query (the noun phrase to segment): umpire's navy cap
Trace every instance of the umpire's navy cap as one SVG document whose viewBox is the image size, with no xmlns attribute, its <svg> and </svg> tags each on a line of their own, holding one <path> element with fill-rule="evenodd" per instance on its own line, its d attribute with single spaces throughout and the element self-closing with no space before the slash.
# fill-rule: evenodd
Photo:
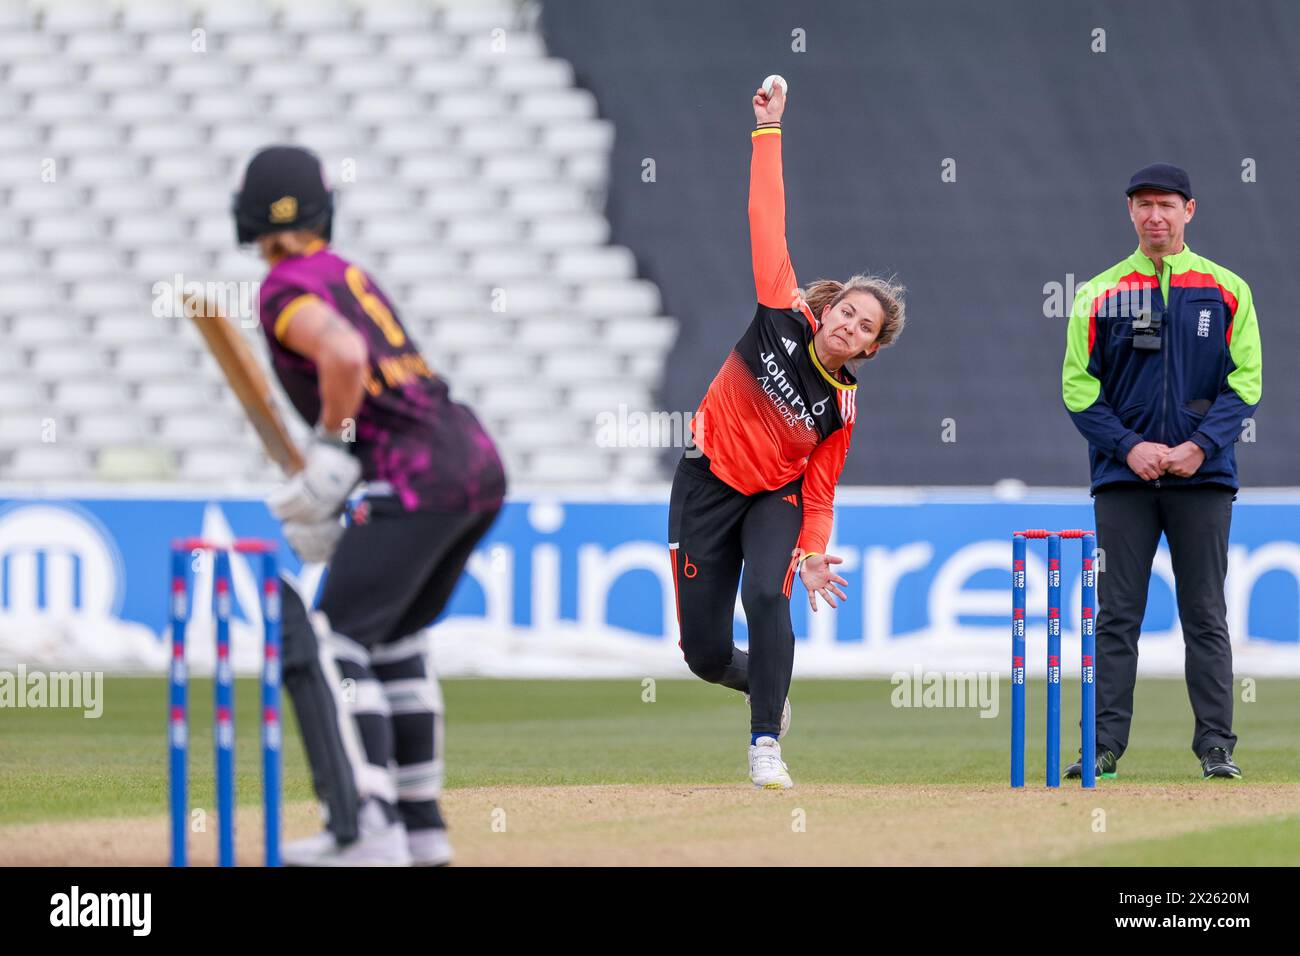
<svg viewBox="0 0 1300 956">
<path fill-rule="evenodd" d="M 1175 165 L 1163 163 L 1155 163 L 1138 170 L 1131 178 L 1125 195 L 1131 196 L 1140 189 L 1153 189 L 1165 192 L 1175 192 L 1181 194 L 1187 201 L 1192 198 L 1189 176 L 1185 170 Z"/>
</svg>

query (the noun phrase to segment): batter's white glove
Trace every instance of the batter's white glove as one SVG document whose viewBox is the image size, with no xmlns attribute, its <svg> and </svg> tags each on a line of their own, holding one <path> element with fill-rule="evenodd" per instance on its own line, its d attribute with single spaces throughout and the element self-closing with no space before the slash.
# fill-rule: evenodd
<svg viewBox="0 0 1300 956">
<path fill-rule="evenodd" d="M 362 468 L 360 462 L 341 445 L 317 440 L 307 448 L 305 468 L 267 496 L 267 505 L 274 516 L 285 523 L 313 524 L 337 517 L 351 492 L 360 480 Z"/>
<path fill-rule="evenodd" d="M 286 538 L 293 550 L 304 563 L 328 563 L 345 528 L 340 519 L 336 517 L 317 522 L 307 523 L 292 521 L 285 521 L 282 527 Z"/>
</svg>

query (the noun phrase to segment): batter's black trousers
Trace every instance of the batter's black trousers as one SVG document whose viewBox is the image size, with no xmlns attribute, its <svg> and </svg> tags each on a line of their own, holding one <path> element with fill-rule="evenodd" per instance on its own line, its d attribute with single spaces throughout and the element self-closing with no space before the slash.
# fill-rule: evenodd
<svg viewBox="0 0 1300 956">
<path fill-rule="evenodd" d="M 777 490 L 745 496 L 711 473 L 707 457 L 682 458 L 674 477 L 669 509 L 669 543 L 682 648 L 687 666 L 700 678 L 751 694 L 751 733 L 776 735 L 792 675 L 794 642 L 789 603 L 791 554 L 796 545 L 802 521 L 802 477 Z M 738 582 L 749 635 L 748 654 L 733 644 L 733 619 Z"/>
<path fill-rule="evenodd" d="M 1219 484 L 1159 488 L 1135 483 L 1103 487 L 1095 493 L 1096 541 L 1105 561 L 1098 576 L 1097 663 L 1097 747 L 1122 755 L 1128 746 L 1138 659 L 1138 641 L 1146 608 L 1152 564 L 1162 532 L 1167 539 L 1175 578 L 1177 603 L 1185 646 L 1185 679 L 1196 723 L 1191 746 L 1198 758 L 1216 745 L 1232 752 L 1237 740 L 1232 731 L 1233 703 L 1233 673 L 1224 588 L 1234 489 Z"/>
</svg>

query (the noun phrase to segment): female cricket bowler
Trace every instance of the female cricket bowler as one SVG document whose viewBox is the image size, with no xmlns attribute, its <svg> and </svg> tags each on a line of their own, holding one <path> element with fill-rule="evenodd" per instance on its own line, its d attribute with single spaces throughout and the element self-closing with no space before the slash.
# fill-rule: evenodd
<svg viewBox="0 0 1300 956">
<path fill-rule="evenodd" d="M 330 249 L 333 198 L 316 155 L 298 147 L 272 146 L 253 156 L 232 204 L 239 244 L 255 244 L 270 268 L 260 290 L 260 320 L 275 373 L 296 410 L 315 430 L 304 468 L 267 499 L 290 544 L 305 562 L 329 562 L 326 580 L 315 613 L 287 586 L 283 611 L 283 681 L 293 700 L 316 790 L 328 816 L 325 833 L 286 845 L 282 857 L 287 865 L 433 865 L 449 862 L 451 853 L 438 803 L 443 779 L 442 695 L 425 646 L 425 630 L 445 606 L 475 547 L 494 522 L 507 486 L 497 450 L 469 408 L 450 400 L 447 383 L 430 370 L 388 299 L 366 272 Z M 365 482 L 364 495 L 352 504 L 346 529 L 340 517 L 357 483 Z"/>
<path fill-rule="evenodd" d="M 746 693 L 751 707 L 750 776 L 755 787 L 781 789 L 793 786 L 777 740 L 788 730 L 794 642 L 789 603 L 794 575 L 803 581 L 813 612 L 819 595 L 834 608 L 847 582 L 832 569 L 843 559 L 824 553 L 830 533 L 835 488 L 847 454 L 856 413 L 856 379 L 848 364 L 871 358 L 897 340 L 905 322 L 902 288 L 888 280 L 857 275 L 844 282 L 823 279 L 799 290 L 786 244 L 781 151 L 785 90 L 777 84 L 768 95 L 760 87 L 752 99 L 757 126 L 752 135 L 749 207 L 752 259 L 758 304 L 755 316 L 713 380 L 691 423 L 698 454 L 684 454 L 670 490 L 669 540 L 682 650 L 689 668 L 699 677 Z M 748 654 L 733 646 L 732 623 L 738 580 L 749 633 Z"/>
</svg>

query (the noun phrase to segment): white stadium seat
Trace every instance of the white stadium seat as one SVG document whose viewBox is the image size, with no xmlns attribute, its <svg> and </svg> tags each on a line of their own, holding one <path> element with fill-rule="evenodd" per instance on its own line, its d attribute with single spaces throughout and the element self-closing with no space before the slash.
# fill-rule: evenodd
<svg viewBox="0 0 1300 956">
<path fill-rule="evenodd" d="M 44 136 L 40 128 L 34 125 L 18 123 L 0 125 L 0 149 L 11 150 L 28 150 L 40 146 L 44 141 Z"/>
<path fill-rule="evenodd" d="M 281 24 L 284 29 L 310 34 L 328 31 L 348 31 L 352 28 L 358 4 L 343 3 L 338 0 L 311 0 L 311 2 L 285 3 L 281 8 Z M 357 34 L 340 33 L 336 35 L 353 36 Z"/>
<path fill-rule="evenodd" d="M 654 350 L 665 351 L 670 348 L 678 333 L 678 323 L 672 319 L 664 317 L 643 318 L 614 317 L 605 319 L 603 323 L 603 337 L 610 347 L 622 350 Z"/>
<path fill-rule="evenodd" d="M 11 319 L 6 339 L 15 344 L 29 347 L 76 343 L 86 334 L 85 322 L 78 317 L 69 317 L 47 313 L 17 315 Z"/>
<path fill-rule="evenodd" d="M 104 310 L 129 309 L 145 304 L 150 300 L 150 290 L 146 284 L 130 278 L 87 278 L 71 283 L 68 301 L 71 305 L 88 313 Z"/>
<path fill-rule="evenodd" d="M 564 381 L 606 381 L 615 384 L 621 379 L 624 364 L 618 356 L 609 352 L 589 349 L 555 351 L 547 356 L 542 364 L 543 375 L 549 380 Z"/>
<path fill-rule="evenodd" d="M 658 313 L 661 303 L 658 287 L 650 282 L 642 280 L 609 280 L 589 283 L 581 287 L 575 306 L 585 313 L 590 314 L 609 313 L 631 315 L 653 315 Z"/>
<path fill-rule="evenodd" d="M 107 4 L 96 0 L 61 0 L 61 2 L 49 4 L 44 10 L 43 27 L 47 30 L 59 33 L 82 30 L 99 30 L 107 28 L 111 22 L 113 11 Z"/>
<path fill-rule="evenodd" d="M 330 80 L 336 88 L 356 91 L 397 89 L 402 82 L 403 72 L 397 65 L 380 60 L 359 59 L 351 61 L 345 60 L 332 66 Z"/>
<path fill-rule="evenodd" d="M 139 249 L 135 252 L 131 266 L 133 273 L 147 282 L 152 280 L 163 281 L 171 281 L 173 276 L 178 273 L 195 279 L 208 273 L 209 256 L 189 246 L 172 244 L 164 246 L 153 246 Z"/>
<path fill-rule="evenodd" d="M 462 256 L 453 254 L 441 246 L 432 245 L 418 248 L 398 248 L 388 254 L 381 270 L 377 268 L 375 273 L 398 280 L 418 280 L 426 278 L 463 276 L 468 274 Z"/>
<path fill-rule="evenodd" d="M 589 120 L 595 116 L 595 97 L 587 90 L 577 90 L 568 87 L 568 90 L 542 90 L 523 92 L 519 99 L 519 113 L 521 117 L 550 121 L 559 120 Z"/>
<path fill-rule="evenodd" d="M 0 32 L 0 61 L 13 62 L 25 59 L 38 59 L 48 57 L 55 52 L 57 46 L 51 37 L 46 34 L 15 29 L 11 31 Z M 6 11 L 12 8 L 0 6 L 0 11 Z"/>
<path fill-rule="evenodd" d="M 461 148 L 474 153 L 506 152 L 520 150 L 527 150 L 535 144 L 537 137 L 533 127 L 520 124 L 505 125 L 495 121 L 477 121 L 461 125 L 458 143 Z"/>
<path fill-rule="evenodd" d="M 441 216 L 456 213 L 486 212 L 503 208 L 502 190 L 479 183 L 466 184 L 456 183 L 454 184 L 432 184 L 425 192 L 424 209 Z"/>
<path fill-rule="evenodd" d="M 0 301 L 0 307 L 7 312 L 33 311 L 52 307 L 58 299 L 58 289 L 47 276 L 40 278 L 21 278 L 5 281 L 3 297 Z"/>
<path fill-rule="evenodd" d="M 565 247 L 599 245 L 608 241 L 609 223 L 603 216 L 593 213 L 574 213 L 539 217 L 533 222 L 530 235 L 531 240 L 544 246 L 560 248 Z"/>
<path fill-rule="evenodd" d="M 376 130 L 375 143 L 380 149 L 397 153 L 404 153 L 445 148 L 448 138 L 446 130 L 435 123 L 424 120 L 401 121 L 381 124 Z"/>
<path fill-rule="evenodd" d="M 0 478 L 17 481 L 59 481 L 86 478 L 92 463 L 90 455 L 84 450 L 56 443 L 44 445 L 33 445 L 18 447 L 7 467 L 0 471 Z"/>
<path fill-rule="evenodd" d="M 115 218 L 112 227 L 114 237 L 118 242 L 134 246 L 183 241 L 184 233 L 182 225 L 178 220 L 169 216 L 161 216 L 154 213 L 144 214 L 124 214 Z"/>
<path fill-rule="evenodd" d="M 313 120 L 325 120 L 343 113 L 342 96 L 328 91 L 316 90 L 309 91 L 295 90 L 271 93 L 269 98 L 271 114 L 279 121 L 290 123 L 302 123 Z"/>
<path fill-rule="evenodd" d="M 48 267 L 50 273 L 64 280 L 78 280 L 88 278 L 114 277 L 120 275 L 125 266 L 126 255 L 117 248 L 100 244 L 75 246 L 65 246 L 52 250 Z"/>
<path fill-rule="evenodd" d="M 355 93 L 351 100 L 351 108 L 355 115 L 370 123 L 392 120 L 407 120 L 416 119 L 427 115 L 428 107 L 422 95 L 416 92 L 404 89 L 396 90 L 366 90 Z"/>
<path fill-rule="evenodd" d="M 446 94 L 471 90 L 480 90 L 489 82 L 490 72 L 486 65 L 450 58 L 426 57 L 421 53 L 419 64 L 415 66 L 408 83 L 412 88 L 433 93 Z M 398 56 L 393 47 L 403 38 L 394 37 L 385 53 L 389 56 Z"/>
<path fill-rule="evenodd" d="M 55 152 L 110 150 L 117 148 L 122 144 L 124 136 L 123 127 L 96 122 L 92 124 L 60 125 L 52 129 L 47 140 L 48 147 Z"/>
<path fill-rule="evenodd" d="M 117 408 L 126 408 L 130 402 L 129 391 L 120 379 L 75 378 L 56 383 L 53 392 L 53 403 L 60 412 L 105 411 Z"/>
<path fill-rule="evenodd" d="M 584 249 L 564 250 L 556 254 L 554 269 L 556 275 L 563 278 L 577 280 L 605 280 L 631 278 L 635 276 L 636 270 L 635 258 L 629 249 L 619 246 L 604 246 Z"/>
<path fill-rule="evenodd" d="M 250 32 L 241 30 L 225 36 L 221 46 L 222 55 L 237 64 L 254 64 L 291 56 L 295 47 L 293 38 L 287 34 L 267 32 Z"/>
<path fill-rule="evenodd" d="M 456 182 L 470 180 L 476 165 L 471 158 L 461 155 L 447 154 L 445 148 L 441 151 L 432 151 L 428 153 L 411 153 L 400 157 L 397 166 L 398 176 L 406 181 L 426 186 L 434 186 L 443 182 Z"/>
<path fill-rule="evenodd" d="M 506 60 L 496 67 L 494 74 L 495 85 L 502 89 L 516 91 L 534 90 L 551 87 L 556 88 L 570 88 L 574 82 L 574 68 L 565 60 L 547 58 L 545 59 L 512 59 Z"/>
<path fill-rule="evenodd" d="M 149 178 L 162 184 L 223 181 L 225 175 L 225 165 L 220 159 L 206 154 L 184 153 L 176 153 L 156 156 L 150 161 Z"/>
<path fill-rule="evenodd" d="M 484 247 L 516 242 L 523 236 L 519 222 L 505 215 L 501 215 L 490 218 L 467 217 L 454 220 L 449 223 L 444 240 L 455 246 L 465 248 Z"/>
<path fill-rule="evenodd" d="M 41 117 L 44 122 L 57 123 L 76 121 L 88 117 L 98 117 L 103 114 L 105 95 L 97 92 L 84 89 L 57 89 L 33 92 L 26 111 L 27 115 Z"/>
<path fill-rule="evenodd" d="M 73 181 L 56 180 L 52 182 L 37 182 L 14 187 L 10 193 L 8 207 L 17 212 L 74 212 L 83 206 L 83 189 Z"/>
<path fill-rule="evenodd" d="M 534 154 L 523 155 L 497 155 L 486 158 L 480 173 L 484 180 L 490 183 L 510 184 L 524 182 L 551 182 L 556 178 L 558 166 L 546 156 Z"/>
<path fill-rule="evenodd" d="M 38 382 L 29 381 L 10 375 L 0 376 L 0 407 L 11 411 L 19 409 L 45 409 L 48 415 L 50 407 L 46 388 Z M 13 356 L 17 350 L 10 349 L 2 351 L 0 355 Z"/>
<path fill-rule="evenodd" d="M 253 63 L 245 80 L 249 88 L 269 92 L 288 89 L 312 89 L 323 85 L 324 70 L 321 66 L 301 61 L 285 60 L 277 61 Z"/>
<path fill-rule="evenodd" d="M 206 39 L 196 37 L 190 32 L 188 16 L 185 25 L 175 27 L 163 32 L 145 34 L 141 39 L 140 54 L 142 58 L 161 65 L 172 64 L 193 59 L 198 55 L 198 50 L 206 50 Z M 177 11 L 184 15 L 184 9 Z"/>
<path fill-rule="evenodd" d="M 384 2 L 362 5 L 359 11 L 364 28 L 373 33 L 392 33 L 396 35 L 426 33 L 433 23 L 433 13 L 429 6 L 419 0 L 388 0 Z"/>
<path fill-rule="evenodd" d="M 516 25 L 517 14 L 511 3 L 489 0 L 483 0 L 473 4 L 450 4 L 442 12 L 441 26 L 449 32 L 470 35 L 485 33 L 496 28 L 512 28 Z"/>
<path fill-rule="evenodd" d="M 132 40 L 128 34 L 97 30 L 93 32 L 80 32 L 69 36 L 63 50 L 65 55 L 79 61 L 89 62 L 118 60 L 130 57 L 134 52 Z"/>
<path fill-rule="evenodd" d="M 140 382 L 135 400 L 142 409 L 163 413 L 191 409 L 210 408 L 218 399 L 219 392 L 216 384 L 190 377 L 182 379 L 151 377 Z"/>
<path fill-rule="evenodd" d="M 199 447 L 188 450 L 182 456 L 179 475 L 183 480 L 202 483 L 239 482 L 253 469 L 252 457 L 248 448 L 236 445 L 213 447 Z"/>
<path fill-rule="evenodd" d="M 314 122 L 295 124 L 287 141 L 301 145 L 311 149 L 319 154 L 332 151 L 340 151 L 346 154 L 355 152 L 365 147 L 372 138 L 363 127 L 326 120 L 321 120 Z"/>
<path fill-rule="evenodd" d="M 508 97 L 500 91 L 486 89 L 447 91 L 430 90 L 434 95 L 432 102 L 432 115 L 438 122 L 475 120 L 503 116 L 508 112 Z"/>
<path fill-rule="evenodd" d="M 19 60 L 9 69 L 5 85 L 16 90 L 37 90 L 60 87 L 70 87 L 77 84 L 83 71 L 71 62 L 53 58 Z"/>
<path fill-rule="evenodd" d="M 100 342 L 110 347 L 134 344 L 170 342 L 176 334 L 176 320 L 172 318 L 157 318 L 147 310 L 137 310 L 98 314 L 93 320 L 94 337 Z"/>
<path fill-rule="evenodd" d="M 146 181 L 127 182 L 100 183 L 91 190 L 90 203 L 93 208 L 105 212 L 142 212 L 150 210 L 162 210 L 164 202 L 163 188 Z"/>
<path fill-rule="evenodd" d="M 608 464 L 602 459 L 594 459 L 589 452 L 565 451 L 544 449 L 533 453 L 528 458 L 527 473 L 530 480 L 560 484 L 590 484 L 603 482 L 608 474 Z"/>
<path fill-rule="evenodd" d="M 171 0 L 132 0 L 120 6 L 122 23 L 126 30 L 157 35 L 189 28 L 192 22 L 191 14 L 184 5 L 175 3 Z"/>
<path fill-rule="evenodd" d="M 202 411 L 182 413 L 165 416 L 158 437 L 166 442 L 183 447 L 191 443 L 218 445 L 229 443 L 237 439 L 242 429 L 238 419 L 227 415 L 221 409 L 210 409 Z"/>
<path fill-rule="evenodd" d="M 124 180 L 138 183 L 143 178 L 144 162 L 137 156 L 117 151 L 104 151 L 78 155 L 70 162 L 70 175 L 79 182 L 91 185 Z"/>
<path fill-rule="evenodd" d="M 134 343 L 119 347 L 113 365 L 114 371 L 126 378 L 143 378 L 148 376 L 181 374 L 194 366 L 192 355 L 188 350 L 179 348 L 173 343 Z"/>
<path fill-rule="evenodd" d="M 270 28 L 272 24 L 273 12 L 269 6 L 255 0 L 205 0 L 201 7 L 200 18 L 203 26 L 211 30 L 238 33 Z"/>
<path fill-rule="evenodd" d="M 598 187 L 606 181 L 608 174 L 608 161 L 604 155 L 592 153 L 581 153 L 566 158 L 562 168 L 562 176 L 574 182 Z"/>
<path fill-rule="evenodd" d="M 409 301 L 416 303 L 421 310 L 443 313 L 458 312 L 480 314 L 491 313 L 491 295 L 488 287 L 450 279 L 417 282 L 412 284 Z"/>
<path fill-rule="evenodd" d="M 121 408 L 114 411 L 94 411 L 84 413 L 76 417 L 73 431 L 78 443 L 84 447 L 94 445 L 111 445 L 143 442 L 154 437 L 152 425 L 139 411 L 129 408 Z"/>
<path fill-rule="evenodd" d="M 173 214 L 187 213 L 229 214 L 233 186 L 222 183 L 200 180 L 186 180 L 175 187 L 170 206 Z"/>
<path fill-rule="evenodd" d="M 598 327 L 596 322 L 565 313 L 553 316 L 541 314 L 528 316 L 522 319 L 513 338 L 521 347 L 554 349 L 579 347 L 589 349 L 597 339 Z"/>
<path fill-rule="evenodd" d="M 594 205 L 587 190 L 578 184 L 564 183 L 521 183 L 510 185 L 507 190 L 506 206 L 513 211 L 526 214 L 580 211 Z"/>
<path fill-rule="evenodd" d="M 108 111 L 117 122 L 147 123 L 153 121 L 164 121 L 175 122 L 182 112 L 183 104 L 181 94 L 164 89 L 121 91 L 111 96 L 108 106 Z"/>
<path fill-rule="evenodd" d="M 539 279 L 516 279 L 502 284 L 504 309 L 508 314 L 517 315 L 540 314 L 551 313 L 572 307 L 574 303 L 574 296 L 570 287 L 552 280 L 537 278 Z"/>
<path fill-rule="evenodd" d="M 212 145 L 217 151 L 235 154 L 243 161 L 256 150 L 267 145 L 285 142 L 287 138 L 286 130 L 282 127 L 253 122 L 248 124 L 222 125 L 215 127 L 212 133 Z"/>
<path fill-rule="evenodd" d="M 207 90 L 192 94 L 190 107 L 187 113 L 190 118 L 202 118 L 210 123 L 221 123 L 233 120 L 251 121 L 263 113 L 262 97 L 250 96 L 247 92 L 224 90 Z M 330 102 L 328 98 L 319 96 L 314 99 L 323 101 L 327 106 Z M 273 108 L 277 105 L 272 101 Z"/>
<path fill-rule="evenodd" d="M 506 57 L 531 58 L 539 58 L 545 55 L 545 48 L 540 38 L 522 31 L 506 29 L 504 33 L 498 32 L 498 28 L 493 27 L 465 35 L 464 55 L 487 61 L 499 61 Z"/>
<path fill-rule="evenodd" d="M 105 235 L 104 221 L 84 215 L 77 219 L 59 217 L 55 218 L 40 218 L 31 223 L 28 230 L 28 237 L 32 242 L 49 247 L 55 246 L 68 242 L 83 242 Z M 5 288 L 5 299 L 11 298 L 13 293 L 11 288 Z"/>
<path fill-rule="evenodd" d="M 546 257 L 542 252 L 525 245 L 515 247 L 499 247 L 476 252 L 470 256 L 468 273 L 476 278 L 491 281 L 536 276 L 542 273 L 545 265 Z"/>
<path fill-rule="evenodd" d="M 239 84 L 240 72 L 236 64 L 227 60 L 211 58 L 205 54 L 174 63 L 169 68 L 164 86 L 168 89 L 181 92 L 224 91 Z"/>
<path fill-rule="evenodd" d="M 134 151 L 147 153 L 168 150 L 191 150 L 199 148 L 203 144 L 204 136 L 199 128 L 176 122 L 164 122 L 160 123 L 146 123 L 134 126 L 128 136 L 128 146 Z"/>
<path fill-rule="evenodd" d="M 30 247 L 17 245 L 11 246 L 5 245 L 0 247 L 0 277 L 24 277 L 33 273 L 39 268 L 42 258 L 38 251 Z"/>
<path fill-rule="evenodd" d="M 30 366 L 33 371 L 45 376 L 56 378 L 85 374 L 91 374 L 104 371 L 108 365 L 101 349 L 88 347 L 83 343 L 76 344 L 43 346 L 34 350 Z"/>
<path fill-rule="evenodd" d="M 541 141 L 542 148 L 549 152 L 571 153 L 584 151 L 606 153 L 613 147 L 614 137 L 614 126 L 607 121 L 592 119 L 586 120 L 566 120 L 544 125 Z"/>
<path fill-rule="evenodd" d="M 96 63 L 91 66 L 84 82 L 89 88 L 110 91 L 156 87 L 162 76 L 162 71 L 157 65 L 144 60 L 133 58 L 124 60 L 114 60 Z"/>
<path fill-rule="evenodd" d="M 456 40 L 444 34 L 424 33 L 410 33 L 389 36 L 383 46 L 382 56 L 389 61 L 408 65 L 415 69 L 427 64 L 435 64 L 456 57 L 459 45 Z M 422 82 L 422 86 L 427 87 L 427 83 Z"/>
</svg>

